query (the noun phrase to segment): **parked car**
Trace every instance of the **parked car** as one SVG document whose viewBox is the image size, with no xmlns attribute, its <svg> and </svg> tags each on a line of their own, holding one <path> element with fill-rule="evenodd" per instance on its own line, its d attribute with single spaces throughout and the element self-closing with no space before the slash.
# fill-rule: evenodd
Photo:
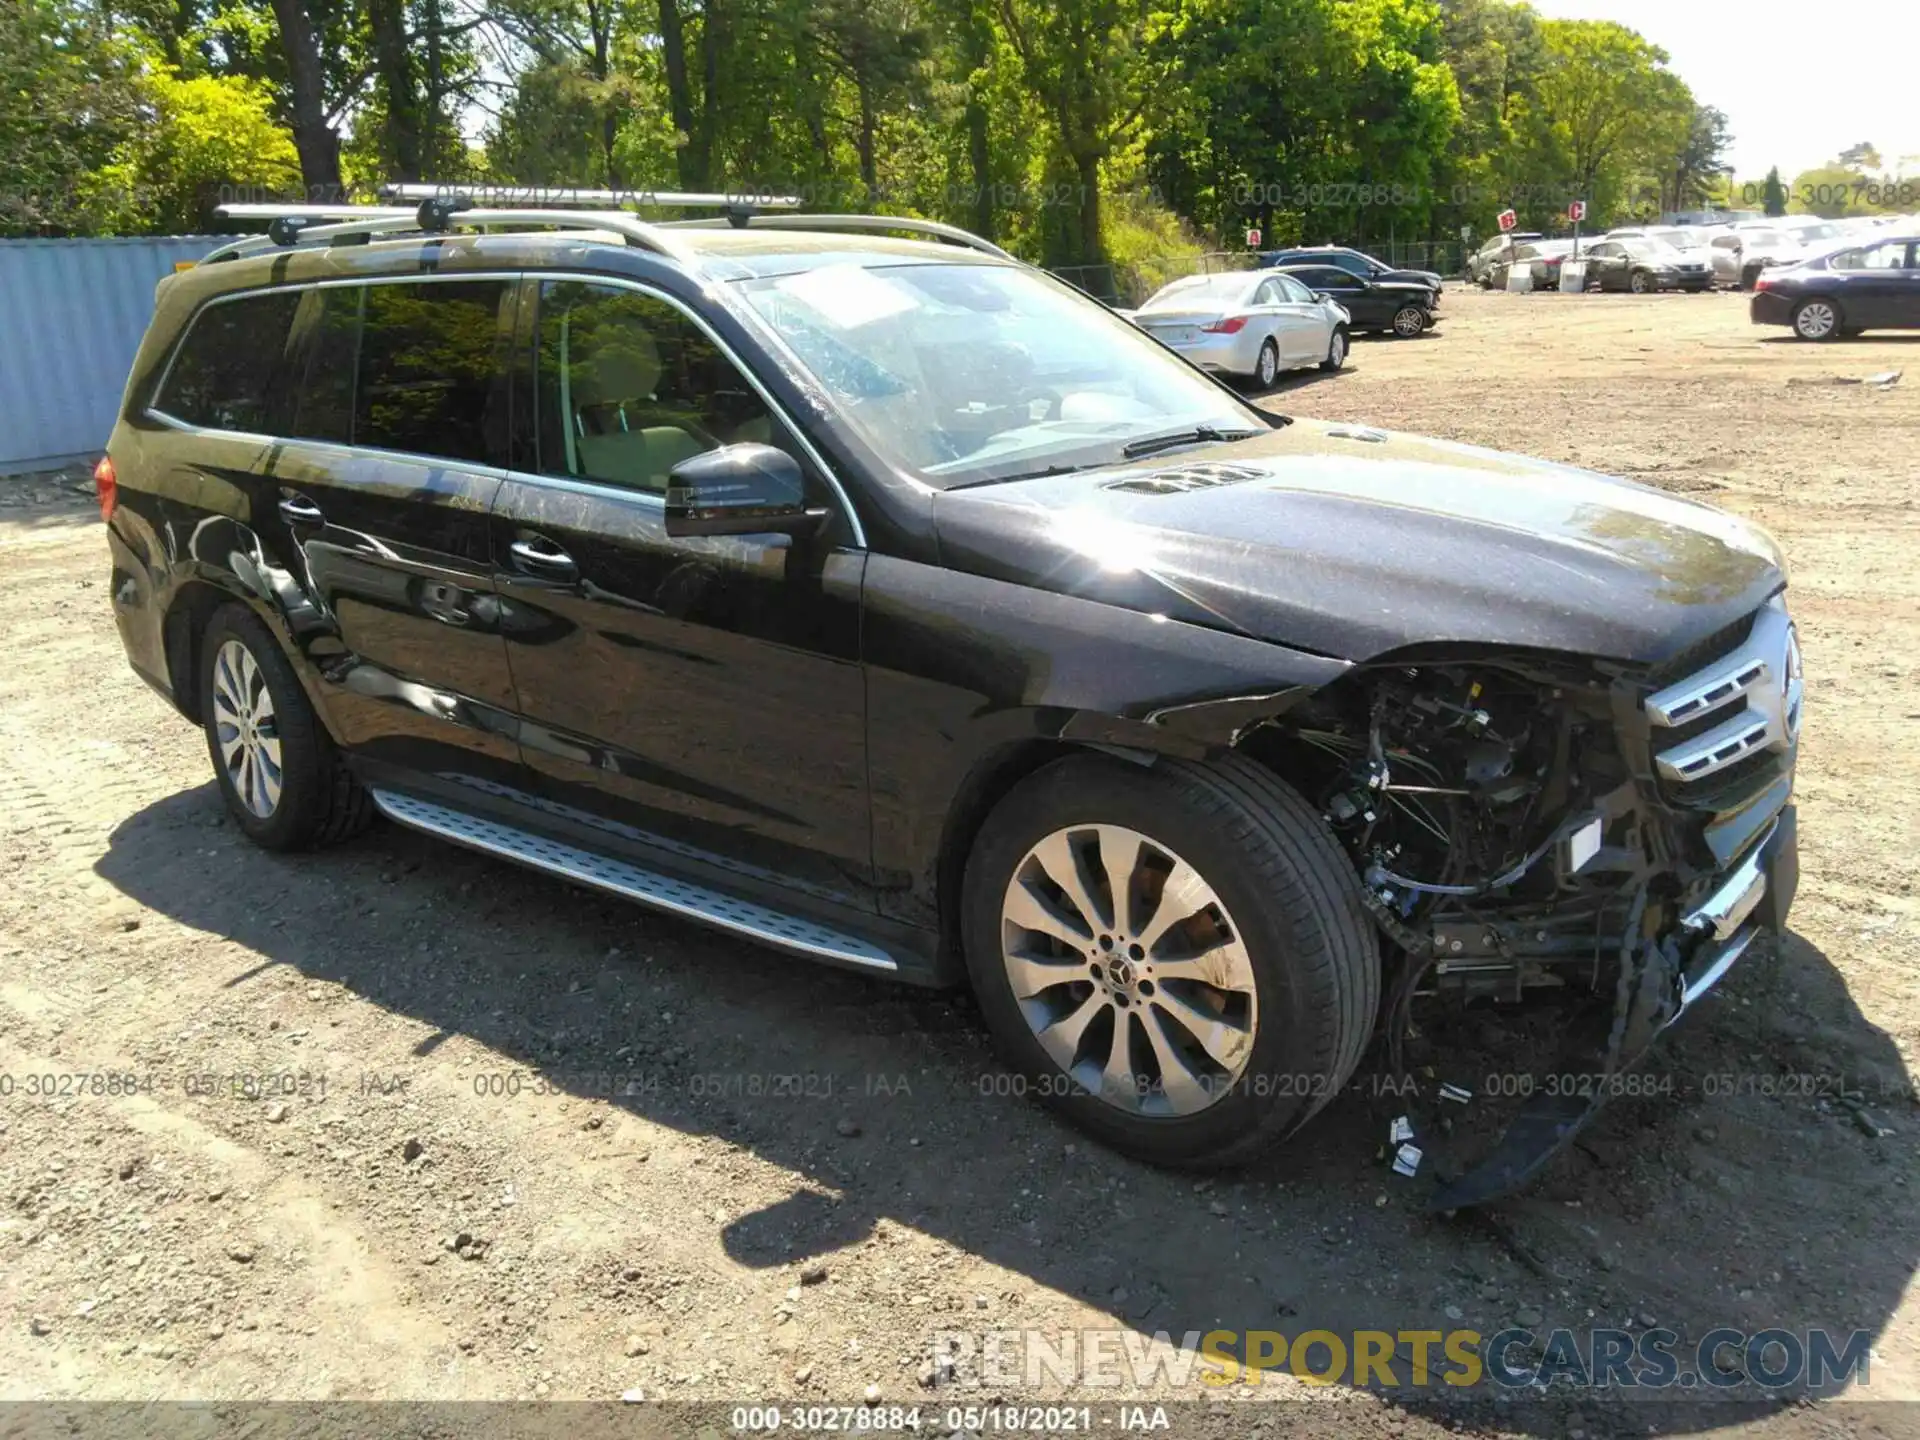
<svg viewBox="0 0 1920 1440">
<path fill-rule="evenodd" d="M 1678 258 L 1677 262 L 1688 274 L 1703 270 L 1707 278 L 1706 288 L 1710 288 L 1713 280 L 1712 253 L 1706 238 L 1690 227 L 1670 226 L 1624 227 L 1609 231 L 1602 240 L 1639 242 L 1671 250 Z"/>
<path fill-rule="evenodd" d="M 1587 288 L 1645 293 L 1669 289 L 1703 291 L 1712 287 L 1711 261 L 1703 257 L 1695 258 L 1652 239 L 1636 238 L 1620 239 L 1608 238 L 1583 247 Z"/>
<path fill-rule="evenodd" d="M 1433 324 L 1432 292 L 1421 283 L 1362 279 L 1347 270 L 1329 265 L 1287 267 L 1273 272 L 1309 288 L 1316 295 L 1336 303 L 1350 316 L 1352 329 L 1395 334 L 1401 338 L 1415 338 Z"/>
<path fill-rule="evenodd" d="M 1161 288 L 1132 314 L 1132 323 L 1194 364 L 1209 371 L 1249 380 L 1262 388 L 1270 388 L 1284 371 L 1315 366 L 1338 371 L 1346 360 L 1350 317 L 1337 305 L 1328 305 L 1306 288 L 1267 271 L 1238 271 L 1185 277 Z"/>
<path fill-rule="evenodd" d="M 1785 269 L 1768 269 L 1758 279 L 1750 305 L 1750 320 L 1757 325 L 1788 325 L 1801 340 L 1826 341 L 1855 335 L 1870 329 L 1920 329 L 1920 230 L 1903 237 L 1893 236 L 1833 249 Z"/>
<path fill-rule="evenodd" d="M 1803 685 L 1779 550 L 1745 520 L 1630 482 L 1463 445 L 1265 412 L 1066 285 L 949 226 L 889 217 L 738 216 L 742 226 L 650 225 L 624 214 L 424 207 L 419 215 L 313 209 L 163 281 L 97 476 L 114 618 L 133 669 L 203 732 L 220 794 L 240 834 L 279 852 L 345 840 L 379 813 L 400 824 L 811 959 L 918 984 L 968 984 L 1021 1087 L 1121 1152 L 1177 1165 L 1244 1161 L 1300 1128 L 1343 1088 L 1381 1021 L 1391 1062 L 1415 1012 L 1482 998 L 1563 1000 L 1568 1090 L 1539 1086 L 1493 1160 L 1438 1189 L 1436 1208 L 1475 1204 L 1522 1185 L 1577 1132 L 1651 1044 L 1788 914 L 1797 871 L 1792 785 Z"/>
<path fill-rule="evenodd" d="M 1759 276 L 1769 268 L 1795 266 L 1822 249 L 1831 248 L 1854 232 L 1843 224 L 1812 217 L 1785 217 L 1756 226 L 1742 226 L 1729 233 L 1737 243 L 1729 245 L 1726 237 L 1720 237 L 1711 248 L 1716 276 L 1733 269 L 1739 289 L 1751 290 Z"/>
<path fill-rule="evenodd" d="M 1260 265 L 1269 268 L 1289 268 L 1305 265 L 1334 265 L 1362 279 L 1424 285 L 1431 293 L 1430 310 L 1438 307 L 1444 286 L 1443 277 L 1436 272 L 1393 267 L 1366 253 L 1347 247 L 1318 247 L 1289 249 L 1261 252 Z"/>
<path fill-rule="evenodd" d="M 1536 290 L 1553 290 L 1559 287 L 1562 264 L 1572 255 L 1573 241 L 1539 240 L 1515 247 L 1505 256 L 1496 260 L 1488 271 L 1491 288 L 1505 290 L 1508 286 L 1510 273 L 1516 267 L 1522 267 L 1530 274 L 1532 288 Z"/>
<path fill-rule="evenodd" d="M 1524 243 L 1537 242 L 1544 238 L 1540 232 L 1524 232 L 1514 231 L 1495 235 L 1483 243 L 1467 261 L 1466 268 L 1468 279 L 1485 287 L 1490 285 L 1490 272 L 1495 262 L 1508 257 L 1513 247 Z"/>
</svg>

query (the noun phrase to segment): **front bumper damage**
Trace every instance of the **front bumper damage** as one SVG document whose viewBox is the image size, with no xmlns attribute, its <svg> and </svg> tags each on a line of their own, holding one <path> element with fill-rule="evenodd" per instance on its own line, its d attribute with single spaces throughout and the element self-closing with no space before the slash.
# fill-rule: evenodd
<svg viewBox="0 0 1920 1440">
<path fill-rule="evenodd" d="M 1596 1115 L 1617 1087 L 1607 1082 L 1639 1065 L 1661 1035 L 1718 983 L 1762 938 L 1781 934 L 1798 884 L 1797 818 L 1790 803 L 1773 814 L 1765 833 L 1664 936 L 1626 948 L 1620 959 L 1613 1002 L 1571 1033 L 1556 1066 L 1556 1073 L 1590 1077 L 1591 1083 L 1570 1089 L 1536 1092 L 1526 1101 L 1496 1146 L 1467 1173 L 1441 1186 L 1428 1203 L 1431 1210 L 1444 1211 L 1480 1205 L 1512 1193 L 1531 1181 Z"/>
</svg>

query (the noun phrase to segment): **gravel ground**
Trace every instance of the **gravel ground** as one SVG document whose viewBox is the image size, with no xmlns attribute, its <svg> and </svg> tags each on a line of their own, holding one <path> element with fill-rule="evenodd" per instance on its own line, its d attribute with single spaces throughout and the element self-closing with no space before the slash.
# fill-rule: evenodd
<svg viewBox="0 0 1920 1440">
<path fill-rule="evenodd" d="M 911 993 L 784 958 L 386 826 L 330 853 L 286 859 L 252 849 L 224 819 L 201 740 L 128 672 L 109 618 L 99 521 L 71 475 L 0 483 L 0 1398 L 80 1400 L 762 1400 L 913 1405 L 942 1434 L 950 1402 L 1157 1399 L 1186 1433 L 1638 1435 L 1715 1428 L 1772 1436 L 1914 1433 L 1920 1399 L 1916 1110 L 1909 1078 L 1920 1024 L 1914 852 L 1920 839 L 1920 374 L 1887 388 L 1846 382 L 1920 361 L 1920 336 L 1810 347 L 1749 327 L 1738 296 L 1520 297 L 1450 290 L 1438 329 L 1416 342 L 1361 341 L 1345 374 L 1289 381 L 1271 407 L 1423 431 L 1625 473 L 1756 517 L 1786 544 L 1810 682 L 1800 784 L 1804 875 L 1791 934 L 1774 954 L 1744 963 L 1654 1061 L 1668 1093 L 1619 1103 L 1526 1195 L 1485 1216 L 1434 1220 L 1378 1157 L 1394 1102 L 1367 1073 L 1290 1148 L 1250 1170 L 1201 1182 L 1112 1157 L 1010 1095 L 965 997 Z M 1199 1384 L 1010 1387 L 931 1370 L 935 1331 L 1497 1330 L 1509 1325 L 1870 1330 L 1872 1380 L 1846 1397 L 1742 1416 L 1697 1400 L 1656 1410 L 1574 1392 L 1524 1404 L 1493 1393 Z M 1529 1022 L 1472 1016 L 1454 1066 L 1500 1065 Z M 695 1427 L 695 1412 L 647 1412 L 661 1434 Z"/>
</svg>

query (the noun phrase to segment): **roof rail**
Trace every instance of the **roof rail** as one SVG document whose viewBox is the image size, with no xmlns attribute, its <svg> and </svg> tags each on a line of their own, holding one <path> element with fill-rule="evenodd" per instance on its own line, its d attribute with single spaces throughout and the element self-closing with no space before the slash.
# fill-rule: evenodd
<svg viewBox="0 0 1920 1440">
<path fill-rule="evenodd" d="M 610 211 L 476 208 L 443 195 L 422 201 L 417 207 L 233 204 L 217 207 L 216 214 L 232 220 L 269 220 L 268 234 L 240 238 L 211 252 L 202 263 L 230 260 L 265 250 L 373 234 L 442 233 L 453 226 L 540 226 L 611 231 L 631 244 L 687 263 L 694 259 L 688 247 L 626 212 Z"/>
<path fill-rule="evenodd" d="M 958 227 L 935 221 L 909 217 L 849 214 L 755 214 L 750 217 L 750 227 L 810 231 L 884 232 L 897 231 L 937 238 L 1020 264 L 1014 256 L 981 237 Z M 734 221 L 701 219 L 663 222 L 663 228 L 716 228 Z"/>
<path fill-rule="evenodd" d="M 802 203 L 798 197 L 763 193 L 674 192 L 640 188 L 591 189 L 493 183 L 442 182 L 438 183 L 393 183 L 380 188 L 384 199 L 418 203 L 431 200 L 464 199 L 508 208 L 529 207 L 544 209 L 584 208 L 621 210 L 627 207 L 669 207 L 754 212 L 764 209 L 795 209 Z"/>
</svg>

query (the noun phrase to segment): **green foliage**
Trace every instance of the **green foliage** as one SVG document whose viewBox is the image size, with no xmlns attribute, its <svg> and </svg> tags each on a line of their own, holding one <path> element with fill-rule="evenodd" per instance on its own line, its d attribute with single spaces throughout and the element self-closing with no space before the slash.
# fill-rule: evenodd
<svg viewBox="0 0 1920 1440">
<path fill-rule="evenodd" d="M 0 221 L 10 232 L 203 227 L 222 188 L 277 194 L 339 181 L 362 194 L 386 179 L 490 177 L 531 184 L 799 193 L 810 207 L 932 216 L 977 229 L 1029 259 L 1135 276 L 1149 259 L 1187 266 L 1205 251 L 1239 251 L 1242 228 L 1258 224 L 1269 242 L 1421 240 L 1487 230 L 1508 205 L 1537 229 L 1561 224 L 1567 199 L 1587 199 L 1590 228 L 1725 196 L 1726 117 L 1696 99 L 1649 40 L 1615 23 L 1547 20 L 1515 0 L 458 0 L 110 0 L 19 0 L 5 0 L 0 29 Z M 1870 175 L 1879 159 L 1863 144 L 1841 158 L 1847 175 Z"/>
</svg>

